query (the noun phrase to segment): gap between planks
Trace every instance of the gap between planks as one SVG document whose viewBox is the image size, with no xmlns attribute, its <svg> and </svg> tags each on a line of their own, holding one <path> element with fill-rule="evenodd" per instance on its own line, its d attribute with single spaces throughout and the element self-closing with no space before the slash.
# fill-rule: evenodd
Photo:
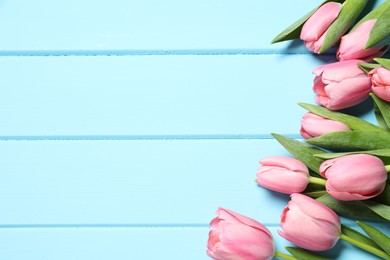
<svg viewBox="0 0 390 260">
<path fill-rule="evenodd" d="M 14 50 L 0 51 L 0 56 L 136 56 L 159 55 L 163 56 L 166 55 L 206 55 L 204 56 L 213 55 L 312 55 L 311 52 L 304 50 L 299 51 L 291 49 L 276 50 L 268 49 L 185 49 L 181 50 L 173 49 L 158 49 L 144 50 L 131 49 L 127 50 L 42 50 L 38 51 L 28 50 Z M 323 55 L 333 56 L 336 54 L 332 51 Z"/>
<path fill-rule="evenodd" d="M 0 136 L 0 141 L 108 141 L 133 141 L 140 140 L 144 141 L 161 140 L 270 140 L 274 139 L 270 134 L 268 135 L 262 134 L 258 135 L 250 134 L 245 134 L 241 135 L 68 135 L 60 135 L 38 136 Z M 284 136 L 295 139 L 303 139 L 299 134 L 284 134 Z"/>
</svg>

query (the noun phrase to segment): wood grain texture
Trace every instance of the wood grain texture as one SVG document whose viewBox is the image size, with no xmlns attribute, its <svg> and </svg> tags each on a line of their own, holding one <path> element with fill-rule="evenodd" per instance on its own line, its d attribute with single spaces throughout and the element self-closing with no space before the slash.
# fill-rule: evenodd
<svg viewBox="0 0 390 260">
<path fill-rule="evenodd" d="M 4 0 L 0 2 L 0 90 L 0 259 L 21 260 L 60 259 L 164 259 L 208 259 L 205 253 L 209 222 L 215 215 L 216 207 L 226 207 L 261 221 L 272 231 L 279 251 L 288 243 L 277 235 L 280 214 L 289 197 L 261 189 L 254 181 L 259 159 L 267 156 L 288 154 L 269 134 L 273 132 L 299 138 L 300 119 L 305 111 L 297 106 L 297 102 L 313 103 L 311 71 L 318 65 L 335 60 L 331 53 L 321 58 L 310 54 L 299 41 L 269 45 L 273 37 L 305 13 L 317 6 L 321 1 L 308 2 L 303 0 L 282 1 L 248 0 L 239 1 L 199 0 L 92 1 Z M 338 259 L 375 259 L 341 242 L 336 249 L 326 253 Z M 374 115 L 366 110 L 372 105 L 369 101 L 357 114 L 374 123 Z M 352 220 L 342 219 L 349 225 L 354 225 Z"/>
<path fill-rule="evenodd" d="M 319 4 L 318 0 L 309 3 L 303 0 L 285 1 L 282 8 L 279 2 L 273 1 L 245 0 L 241 1 L 207 0 L 193 0 L 189 1 L 169 0 L 163 2 L 156 0 L 135 1 L 115 0 L 109 2 L 88 0 L 52 1 L 43 0 L 29 1 L 18 0 L 14 1 L 5 0 L 0 2 L 0 32 L 2 39 L 0 46 L 0 53 L 17 53 L 21 51 L 28 53 L 51 51 L 77 53 L 81 51 L 99 51 L 110 50 L 114 53 L 120 53 L 124 50 L 186 50 L 235 49 L 239 50 L 254 49 L 263 52 L 267 50 L 284 51 L 289 42 L 285 44 L 269 45 L 270 41 L 283 29 Z M 292 46 L 292 52 L 307 52 L 304 48 Z"/>
<path fill-rule="evenodd" d="M 254 182 L 259 159 L 268 155 L 287 154 L 275 140 L 144 140 L 122 141 L 89 141 L 2 141 L 0 148 L 0 162 L 3 179 L 0 185 L 0 207 L 4 211 L 0 216 L 0 224 L 5 225 L 45 225 L 90 224 L 179 225 L 198 224 L 207 225 L 217 207 L 223 206 L 245 211 L 267 223 L 278 221 L 273 213 L 281 212 L 287 201 L 288 196 L 280 196 L 261 188 Z"/>
<path fill-rule="evenodd" d="M 95 228 L 62 228 L 0 229 L 0 255 L 6 259 L 18 260 L 45 259 L 66 260 L 70 259 L 79 260 L 96 260 L 115 259 L 119 260 L 136 259 L 174 259 L 187 259 L 192 260 L 209 259 L 205 254 L 208 229 L 207 227 L 167 228 L 162 227 L 158 228 L 113 228 L 107 227 Z M 358 259 L 373 260 L 377 258 L 341 241 L 336 246 L 340 253 L 328 252 L 323 255 L 337 259 Z M 277 235 L 277 227 L 268 227 L 273 235 L 280 251 L 285 251 L 283 247 L 292 245 Z"/>
<path fill-rule="evenodd" d="M 2 83 L 2 94 L 0 98 L 0 136 L 69 136 L 130 135 L 134 136 L 195 135 L 244 135 L 263 136 L 273 132 L 293 134 L 298 132 L 301 118 L 305 111 L 297 105 L 297 101 L 313 103 L 312 80 L 311 71 L 320 61 L 310 56 L 298 55 L 291 56 L 275 55 L 240 55 L 236 56 L 145 56 L 93 57 L 0 57 L 0 65 L 3 69 Z"/>
</svg>

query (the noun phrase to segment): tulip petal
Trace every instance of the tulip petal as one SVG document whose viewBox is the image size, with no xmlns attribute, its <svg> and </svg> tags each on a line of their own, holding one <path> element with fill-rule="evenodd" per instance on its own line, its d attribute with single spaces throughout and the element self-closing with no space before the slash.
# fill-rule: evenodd
<svg viewBox="0 0 390 260">
<path fill-rule="evenodd" d="M 328 108 L 332 110 L 336 110 L 345 108 L 353 106 L 363 101 L 368 97 L 371 90 L 371 80 L 367 77 L 359 77 L 355 78 L 347 79 L 339 83 L 335 84 L 330 84 L 324 88 L 329 98 L 328 103 L 321 104 Z"/>
<path fill-rule="evenodd" d="M 387 49 L 387 46 L 378 46 L 365 49 L 365 47 L 368 41 L 370 33 L 376 22 L 376 19 L 372 19 L 362 23 L 349 33 L 343 36 L 341 40 L 339 48 L 337 52 L 337 58 L 342 61 L 346 60 L 357 59 L 361 59 L 370 62 L 374 57 L 379 57 L 385 53 Z"/>
<path fill-rule="evenodd" d="M 334 223 L 340 222 L 339 218 L 336 213 L 321 203 L 307 196 L 300 194 L 296 193 L 291 195 L 291 199 L 295 204 L 299 205 L 300 209 L 307 215 L 313 218 L 320 219 L 333 222 Z M 341 230 L 341 225 L 340 228 Z"/>
<path fill-rule="evenodd" d="M 266 166 L 274 166 L 287 169 L 293 171 L 307 172 L 309 170 L 308 169 L 305 164 L 294 158 L 289 157 L 285 156 L 269 156 L 271 157 L 267 157 L 260 160 L 260 163 Z"/>
<path fill-rule="evenodd" d="M 315 41 L 319 39 L 325 32 L 337 17 L 343 6 L 339 3 L 333 2 L 328 2 L 317 9 L 317 11 L 307 20 L 303 26 L 301 31 L 300 38 L 305 41 Z"/>
<path fill-rule="evenodd" d="M 281 225 L 283 231 L 277 231 L 281 236 L 300 247 L 315 251 L 320 251 L 329 249 L 334 246 L 338 239 L 340 232 L 340 223 L 338 217 L 335 223 L 332 218 L 327 218 L 327 210 L 325 216 L 318 218 L 314 218 L 306 213 L 301 206 L 301 201 L 297 199 L 297 203 L 291 200 L 285 210 L 283 211 Z M 317 202 L 312 199 L 310 200 L 301 200 L 307 203 Z M 311 210 L 315 212 L 317 208 L 318 204 L 313 204 L 313 208 Z M 326 208 L 324 205 L 320 204 L 322 208 Z M 314 214 L 321 214 L 320 211 Z M 302 195 L 300 196 L 307 197 Z"/>
<path fill-rule="evenodd" d="M 322 81 L 324 84 L 328 84 L 336 82 L 340 82 L 346 79 L 352 78 L 360 76 L 366 76 L 366 74 L 357 64 L 365 61 L 361 60 L 358 60 L 354 59 L 355 60 L 351 60 L 340 62 L 336 62 L 328 64 L 323 65 Z"/>
<path fill-rule="evenodd" d="M 320 169 L 321 175 L 327 178 L 326 188 L 329 194 L 339 200 L 359 200 L 368 199 L 376 196 L 381 193 L 384 189 L 387 177 L 387 173 L 383 163 L 380 159 L 374 156 L 365 154 L 356 154 L 352 155 L 344 156 L 325 161 L 321 164 Z"/>
<path fill-rule="evenodd" d="M 257 182 L 259 185 L 272 190 L 288 194 L 296 193 L 301 192 L 307 187 L 309 176 L 309 172 L 297 172 L 289 170 L 283 168 L 279 168 L 266 166 L 261 166 L 257 174 Z"/>
<path fill-rule="evenodd" d="M 333 120 L 322 117 L 310 112 L 307 112 L 302 119 L 301 124 L 301 135 L 302 133 L 308 136 L 315 137 L 329 133 L 339 131 L 347 131 L 351 129 L 346 125 L 338 121 Z"/>
</svg>

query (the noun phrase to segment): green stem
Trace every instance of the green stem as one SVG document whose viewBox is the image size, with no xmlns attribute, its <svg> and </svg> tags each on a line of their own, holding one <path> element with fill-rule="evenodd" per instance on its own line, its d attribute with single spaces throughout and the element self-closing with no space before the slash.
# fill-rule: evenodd
<svg viewBox="0 0 390 260">
<path fill-rule="evenodd" d="M 324 186 L 326 185 L 326 180 L 321 178 L 315 177 L 310 176 L 309 178 L 309 182 L 314 184 L 318 184 Z"/>
<path fill-rule="evenodd" d="M 352 238 L 346 235 L 342 234 L 340 235 L 340 239 L 341 239 L 350 243 L 373 254 L 374 254 L 384 259 L 390 259 L 390 255 L 383 251 L 366 244 Z"/>
<path fill-rule="evenodd" d="M 277 257 L 288 260 L 299 260 L 293 256 L 283 253 L 279 251 L 275 251 L 275 252 L 274 256 Z"/>
<path fill-rule="evenodd" d="M 385 165 L 385 168 L 387 172 L 390 172 L 390 165 Z"/>
</svg>

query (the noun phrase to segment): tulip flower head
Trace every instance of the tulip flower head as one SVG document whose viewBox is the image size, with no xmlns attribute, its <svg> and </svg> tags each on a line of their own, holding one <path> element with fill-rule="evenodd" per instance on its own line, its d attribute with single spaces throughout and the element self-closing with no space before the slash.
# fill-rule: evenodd
<svg viewBox="0 0 390 260">
<path fill-rule="evenodd" d="M 288 194 L 297 193 L 304 191 L 309 182 L 309 173 L 308 169 L 305 164 L 296 159 L 290 157 L 284 156 L 272 156 L 260 160 L 261 165 L 257 172 L 257 182 L 259 185 L 269 189 L 275 191 Z"/>
<path fill-rule="evenodd" d="M 386 168 L 381 160 L 374 156 L 366 154 L 352 154 L 324 161 L 320 167 L 320 175 L 327 179 L 326 186 L 326 190 L 330 195 L 339 200 L 349 201 L 354 200 L 363 200 L 372 198 L 380 194 L 384 190 L 386 182 L 387 176 Z"/>
<path fill-rule="evenodd" d="M 371 81 L 365 72 L 358 67 L 357 63 L 362 62 L 361 60 L 350 60 L 348 61 L 338 62 L 322 65 L 314 69 L 313 72 L 315 75 L 313 91 L 318 95 L 315 98 L 317 103 L 331 110 L 337 110 L 353 106 L 363 101 L 368 97 L 371 90 Z"/>
<path fill-rule="evenodd" d="M 305 195 L 295 193 L 291 195 L 291 199 L 281 215 L 281 226 L 283 230 L 278 231 L 279 235 L 300 247 L 313 251 L 321 251 L 331 249 L 337 242 L 341 234 L 341 224 L 339 218 L 336 213 L 323 204 Z"/>
<path fill-rule="evenodd" d="M 382 56 L 387 50 L 389 46 L 377 46 L 371 47 L 366 49 L 365 47 L 369 39 L 370 33 L 376 22 L 376 19 L 372 19 L 364 22 L 359 25 L 349 33 L 343 36 L 340 43 L 337 53 L 337 58 L 341 61 L 359 59 L 369 62 L 374 58 Z"/>
<path fill-rule="evenodd" d="M 334 132 L 344 131 L 348 131 L 351 129 L 346 125 L 338 121 L 326 118 L 315 114 L 308 111 L 303 117 L 301 121 L 301 127 L 300 132 L 301 136 L 307 139 L 320 136 L 326 134 Z"/>
<path fill-rule="evenodd" d="M 371 88 L 374 93 L 380 98 L 388 102 L 390 102 L 390 71 L 385 68 L 381 66 L 370 71 L 368 75 L 371 79 L 372 84 Z"/>
<path fill-rule="evenodd" d="M 308 19 L 303 26 L 301 32 L 300 37 L 304 42 L 304 43 L 309 50 L 318 53 L 321 48 L 324 41 L 326 33 L 331 24 L 335 21 L 339 14 L 342 8 L 342 4 L 334 2 L 328 2 L 319 7 Z"/>
<path fill-rule="evenodd" d="M 217 217 L 212 220 L 210 224 L 210 228 L 207 254 L 212 258 L 218 260 L 268 260 L 273 258 L 275 252 L 274 241 L 272 235 L 268 229 L 260 223 L 252 219 L 224 208 L 218 208 L 217 213 Z"/>
</svg>

